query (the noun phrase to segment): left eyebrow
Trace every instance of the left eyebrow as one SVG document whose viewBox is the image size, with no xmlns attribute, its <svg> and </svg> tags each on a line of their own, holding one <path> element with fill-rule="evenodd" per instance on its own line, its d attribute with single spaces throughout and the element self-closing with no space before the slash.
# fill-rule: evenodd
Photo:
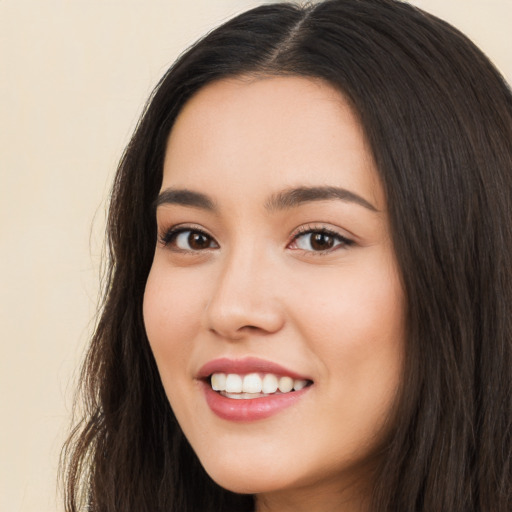
<svg viewBox="0 0 512 512">
<path fill-rule="evenodd" d="M 216 212 L 217 208 L 213 200 L 206 195 L 198 192 L 187 189 L 179 189 L 167 188 L 159 194 L 153 205 L 153 209 L 156 210 L 160 205 L 167 204 L 174 204 Z"/>
<path fill-rule="evenodd" d="M 373 212 L 378 212 L 377 208 L 364 198 L 348 190 L 342 188 L 329 186 L 321 187 L 300 187 L 288 189 L 272 195 L 265 203 L 265 207 L 269 212 L 294 208 L 304 203 L 336 199 L 356 204 L 365 208 Z"/>
</svg>

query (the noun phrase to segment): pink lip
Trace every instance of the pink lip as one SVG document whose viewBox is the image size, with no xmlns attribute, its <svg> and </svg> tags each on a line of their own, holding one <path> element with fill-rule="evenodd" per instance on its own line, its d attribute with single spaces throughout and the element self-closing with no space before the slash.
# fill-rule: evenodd
<svg viewBox="0 0 512 512">
<path fill-rule="evenodd" d="M 246 358 L 239 360 L 233 360 L 225 358 L 221 358 L 209 362 L 202 367 L 198 374 L 198 379 L 202 380 L 202 386 L 206 401 L 213 413 L 225 420 L 237 422 L 249 422 L 267 418 L 295 404 L 310 390 L 312 386 L 308 386 L 298 391 L 280 394 L 271 394 L 265 397 L 250 399 L 236 399 L 228 398 L 213 390 L 206 378 L 213 373 L 236 373 L 240 374 L 257 373 L 272 373 L 278 375 L 286 375 L 296 379 L 312 380 L 306 377 L 285 368 L 275 363 L 255 358 Z"/>
<path fill-rule="evenodd" d="M 278 364 L 268 361 L 252 357 L 248 357 L 243 359 L 238 359 L 218 358 L 207 363 L 199 370 L 197 378 L 204 379 L 215 373 L 235 373 L 239 374 L 258 373 L 272 373 L 281 376 L 289 376 L 295 379 L 310 380 L 307 376 L 301 375 Z"/>
<path fill-rule="evenodd" d="M 202 384 L 207 404 L 214 413 L 221 418 L 229 421 L 238 422 L 247 422 L 259 420 L 267 418 L 297 403 L 311 388 L 311 386 L 305 387 L 299 391 L 295 391 L 288 393 L 269 395 L 265 397 L 250 399 L 233 399 L 225 397 L 212 389 L 208 382 L 203 381 Z"/>
</svg>

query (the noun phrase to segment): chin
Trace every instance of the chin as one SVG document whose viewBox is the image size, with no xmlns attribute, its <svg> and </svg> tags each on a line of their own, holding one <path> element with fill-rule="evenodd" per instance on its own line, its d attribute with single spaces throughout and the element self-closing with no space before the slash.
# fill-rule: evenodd
<svg viewBox="0 0 512 512">
<path fill-rule="evenodd" d="M 215 464 L 213 468 L 208 465 L 203 466 L 206 471 L 213 480 L 221 487 L 235 493 L 242 494 L 256 494 L 272 492 L 284 489 L 293 485 L 289 478 L 285 478 L 268 464 L 264 467 L 256 466 L 252 467 L 248 463 L 244 468 L 236 467 L 229 468 L 227 464 L 223 465 Z"/>
</svg>

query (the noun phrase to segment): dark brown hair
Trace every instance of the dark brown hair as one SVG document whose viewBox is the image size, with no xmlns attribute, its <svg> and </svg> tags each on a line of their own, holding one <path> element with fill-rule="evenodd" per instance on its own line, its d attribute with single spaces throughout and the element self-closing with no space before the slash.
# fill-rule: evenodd
<svg viewBox="0 0 512 512">
<path fill-rule="evenodd" d="M 406 361 L 395 427 L 375 477 L 372 510 L 391 512 L 510 512 L 512 508 L 512 96 L 506 83 L 484 55 L 468 39 L 450 25 L 407 4 L 393 0 L 332 0 L 304 7 L 287 4 L 265 5 L 242 14 L 215 30 L 182 55 L 156 87 L 120 163 L 113 189 L 108 224 L 109 268 L 100 318 L 82 371 L 83 417 L 65 447 L 66 511 L 76 511 L 83 502 L 94 512 L 168 512 L 247 511 L 253 508 L 252 497 L 232 494 L 216 485 L 204 472 L 178 425 L 164 393 L 144 329 L 142 314 L 143 294 L 156 242 L 156 225 L 152 205 L 160 188 L 165 145 L 175 118 L 187 100 L 204 85 L 221 78 L 246 74 L 285 74 L 326 79 L 352 102 L 366 132 L 387 198 L 392 235 L 406 297 Z"/>
</svg>

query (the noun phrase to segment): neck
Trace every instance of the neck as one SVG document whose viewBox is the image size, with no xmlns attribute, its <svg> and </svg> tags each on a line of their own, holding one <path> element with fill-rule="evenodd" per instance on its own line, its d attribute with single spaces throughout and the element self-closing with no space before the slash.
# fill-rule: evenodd
<svg viewBox="0 0 512 512">
<path fill-rule="evenodd" d="M 355 484 L 341 488 L 339 482 L 333 482 L 329 485 L 325 485 L 321 488 L 315 486 L 290 490 L 284 490 L 256 495 L 256 512 L 369 512 L 368 497 L 368 493 L 362 491 L 361 486 Z"/>
</svg>

